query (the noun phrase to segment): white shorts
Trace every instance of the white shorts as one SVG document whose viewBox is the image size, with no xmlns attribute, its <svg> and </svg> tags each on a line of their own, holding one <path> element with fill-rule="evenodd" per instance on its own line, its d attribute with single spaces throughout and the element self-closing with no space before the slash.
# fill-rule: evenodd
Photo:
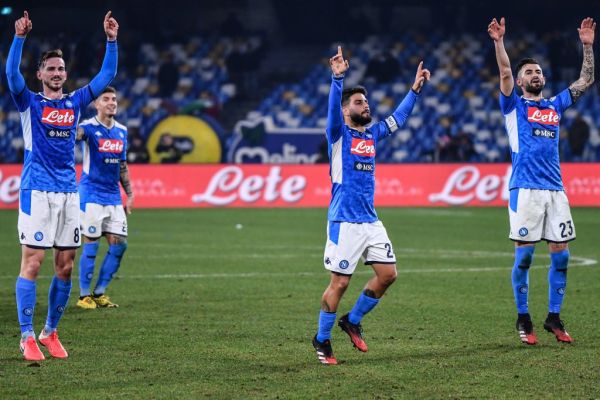
<svg viewBox="0 0 600 400">
<path fill-rule="evenodd" d="M 566 194 L 562 191 L 527 189 L 522 188 L 510 190 L 509 206 L 510 230 L 509 238 L 514 241 L 525 242 L 537 242 L 541 240 L 560 243 L 574 240 L 576 236 L 575 228 Z"/>
<path fill-rule="evenodd" d="M 381 221 L 370 223 L 328 222 L 327 231 L 327 240 L 324 255 L 324 264 L 325 268 L 331 271 L 346 275 L 352 275 L 360 258 L 363 257 L 366 265 L 375 264 L 396 264 L 396 259 L 391 242 Z"/>
<path fill-rule="evenodd" d="M 123 236 L 127 236 L 127 222 L 125 213 L 122 205 L 103 205 L 92 203 L 85 203 L 85 211 L 81 211 L 81 231 L 84 236 L 94 239 L 98 238 L 107 233 Z"/>
<path fill-rule="evenodd" d="M 76 248 L 80 246 L 79 198 L 79 194 L 75 192 L 71 193 L 51 192 L 22 189 L 20 193 L 20 202 L 18 224 L 20 243 L 35 248 L 48 248 L 55 247 L 61 249 Z"/>
</svg>

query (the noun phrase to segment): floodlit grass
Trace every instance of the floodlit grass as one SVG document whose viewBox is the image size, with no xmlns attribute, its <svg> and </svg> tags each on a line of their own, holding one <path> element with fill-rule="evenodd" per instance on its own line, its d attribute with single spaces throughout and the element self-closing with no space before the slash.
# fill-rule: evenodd
<svg viewBox="0 0 600 400">
<path fill-rule="evenodd" d="M 78 294 L 77 266 L 70 305 L 58 329 L 71 358 L 67 360 L 49 359 L 38 364 L 23 361 L 18 350 L 19 332 L 13 291 L 20 258 L 16 229 L 17 211 L 0 211 L 0 399 L 30 398 L 84 399 L 275 398 L 383 398 L 600 398 L 600 278 L 599 211 L 595 209 L 573 209 L 579 239 L 571 244 L 572 256 L 567 293 L 562 315 L 575 341 L 571 346 L 559 343 L 541 327 L 547 311 L 546 244 L 538 244 L 530 279 L 530 308 L 539 338 L 538 346 L 522 346 L 514 329 L 515 313 L 510 282 L 513 250 L 508 235 L 508 217 L 505 209 L 438 208 L 434 209 L 379 209 L 379 213 L 393 242 L 398 260 L 399 278 L 375 310 L 362 320 L 369 353 L 356 352 L 342 331 L 335 327 L 332 341 L 340 366 L 320 366 L 309 341 L 315 333 L 321 294 L 330 279 L 322 264 L 326 225 L 326 209 L 230 210 L 136 210 L 130 219 L 129 249 L 108 293 L 121 307 L 117 309 L 79 310 L 75 305 Z M 48 287 L 52 272 L 49 254 L 39 279 L 35 326 L 39 332 L 45 319 Z M 371 273 L 367 266 L 360 266 L 341 304 L 338 316 L 349 310 Z"/>
</svg>

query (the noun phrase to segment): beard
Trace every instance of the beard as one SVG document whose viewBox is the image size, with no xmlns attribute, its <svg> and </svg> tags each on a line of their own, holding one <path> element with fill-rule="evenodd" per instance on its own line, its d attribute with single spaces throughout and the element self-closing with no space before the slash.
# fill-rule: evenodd
<svg viewBox="0 0 600 400">
<path fill-rule="evenodd" d="M 48 87 L 50 90 L 54 91 L 58 91 L 62 89 L 64 84 L 64 81 L 58 81 L 48 80 L 43 82 L 44 86 Z"/>
<path fill-rule="evenodd" d="M 368 115 L 364 116 L 362 114 L 354 113 L 350 115 L 350 119 L 356 124 L 360 126 L 365 126 L 372 122 L 372 118 L 369 113 Z"/>
<path fill-rule="evenodd" d="M 534 86 L 530 83 L 527 83 L 525 87 L 526 91 L 535 95 L 539 95 L 544 88 L 544 83 L 540 83 L 539 86 Z"/>
</svg>

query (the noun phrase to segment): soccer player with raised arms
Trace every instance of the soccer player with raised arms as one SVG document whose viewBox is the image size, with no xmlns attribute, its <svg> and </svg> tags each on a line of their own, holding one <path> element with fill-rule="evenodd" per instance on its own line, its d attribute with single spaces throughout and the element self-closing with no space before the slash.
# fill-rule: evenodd
<svg viewBox="0 0 600 400">
<path fill-rule="evenodd" d="M 134 198 L 131 186 L 126 158 L 127 140 L 127 128 L 115 120 L 118 105 L 116 90 L 109 85 L 93 103 L 98 113 L 95 117 L 83 121 L 78 128 L 78 140 L 82 140 L 83 150 L 83 170 L 79 186 L 81 213 L 81 230 L 84 244 L 79 266 L 80 296 L 76 306 L 86 309 L 101 307 L 116 308 L 117 304 L 112 302 L 105 292 L 114 275 L 118 270 L 127 246 L 127 227 L 126 212 L 130 214 Z M 97 282 L 93 294 L 90 289 L 99 245 L 98 239 L 104 235 L 110 245 L 101 266 Z M 122 204 L 119 181 L 128 197 L 125 209 Z"/>
<path fill-rule="evenodd" d="M 390 239 L 374 208 L 375 172 L 375 150 L 378 142 L 393 133 L 404 124 L 410 114 L 424 84 L 430 77 L 430 72 L 420 63 L 411 89 L 393 114 L 383 121 L 370 125 L 372 120 L 365 87 L 343 88 L 344 76 L 349 67 L 348 61 L 344 59 L 341 47 L 338 47 L 338 53 L 330 59 L 332 75 L 326 132 L 332 185 L 332 196 L 328 213 L 327 239 L 324 256 L 324 267 L 331 272 L 329 285 L 323 293 L 318 323 L 318 330 L 312 342 L 320 362 L 324 364 L 337 364 L 331 345 L 331 331 L 336 319 L 337 308 L 361 257 L 374 270 L 374 275 L 367 283 L 351 311 L 339 319 L 338 324 L 342 330 L 348 334 L 352 343 L 359 351 L 366 352 L 368 348 L 362 336 L 361 319 L 376 306 L 387 289 L 397 279 L 396 259 Z"/>
<path fill-rule="evenodd" d="M 548 314 L 543 326 L 546 331 L 553 333 L 559 342 L 571 343 L 573 339 L 565 329 L 560 313 L 565 293 L 569 255 L 568 242 L 576 238 L 575 227 L 562 181 L 559 158 L 559 125 L 563 112 L 581 97 L 594 81 L 594 66 L 593 45 L 596 25 L 592 18 L 585 18 L 578 29 L 580 40 L 583 46 L 583 63 L 579 79 L 553 97 L 545 98 L 542 94 L 545 84 L 545 77 L 539 64 L 535 59 L 527 58 L 520 61 L 515 68 L 516 84 L 522 91 L 522 96 L 517 95 L 510 61 L 504 46 L 505 18 L 493 19 L 488 26 L 488 32 L 495 45 L 495 52 L 500 74 L 500 106 L 505 118 L 505 125 L 509 138 L 513 167 L 509 185 L 510 194 L 508 207 L 510 224 L 510 239 L 515 242 L 515 260 L 512 271 L 512 285 L 517 311 L 516 327 L 522 343 L 534 345 L 538 342 L 528 308 L 529 277 L 528 272 L 533 259 L 535 244 L 541 240 L 547 241 L 551 260 L 548 272 L 549 295 Z"/>
<path fill-rule="evenodd" d="M 37 78 L 42 82 L 42 92 L 35 93 L 28 89 L 19 69 L 25 38 L 32 29 L 32 23 L 26 10 L 23 16 L 15 22 L 15 35 L 8 55 L 6 69 L 9 89 L 20 114 L 25 146 L 24 164 L 21 179 L 18 230 L 22 251 L 20 273 L 16 283 L 16 303 L 21 332 L 20 348 L 26 360 L 39 361 L 45 358 L 37 343 L 33 326 L 34 309 L 36 302 L 36 281 L 47 249 L 54 248 L 54 274 L 48 294 L 48 313 L 45 325 L 39 335 L 39 342 L 47 348 L 51 356 L 57 358 L 67 358 L 68 354 L 58 338 L 57 326 L 68 303 L 71 287 L 71 274 L 76 251 L 80 244 L 79 201 L 76 184 L 74 151 L 77 126 L 81 113 L 94 98 L 98 96 L 117 74 L 117 34 L 119 26 L 109 11 L 104 18 L 103 26 L 108 40 L 101 70 L 87 85 L 71 93 L 62 93 L 67 76 L 61 50 L 51 50 L 43 53 L 38 65 Z"/>
</svg>

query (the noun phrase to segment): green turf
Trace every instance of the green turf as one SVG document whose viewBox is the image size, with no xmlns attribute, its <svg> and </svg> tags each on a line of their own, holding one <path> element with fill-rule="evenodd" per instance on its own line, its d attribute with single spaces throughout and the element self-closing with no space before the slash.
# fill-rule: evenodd
<svg viewBox="0 0 600 400">
<path fill-rule="evenodd" d="M 16 238 L 16 211 L 0 211 L 0 399 L 29 398 L 85 399 L 276 398 L 446 398 L 600 398 L 600 265 L 582 266 L 587 260 L 600 260 L 598 209 L 573 209 L 579 238 L 570 246 L 574 257 L 562 315 L 576 343 L 563 345 L 541 329 L 547 302 L 546 268 L 549 261 L 545 245 L 539 244 L 531 273 L 530 308 L 539 335 L 539 345 L 531 348 L 520 344 L 514 327 L 515 313 L 510 282 L 512 255 L 506 209 L 447 209 L 382 209 L 378 211 L 394 244 L 399 263 L 399 279 L 375 310 L 362 321 L 370 350 L 365 355 L 354 350 L 343 332 L 336 327 L 333 333 L 334 350 L 341 366 L 320 366 L 309 341 L 315 331 L 321 294 L 329 279 L 322 266 L 326 211 L 322 209 L 237 210 L 225 209 L 172 211 L 138 210 L 130 217 L 130 243 L 121 271 L 108 292 L 121 308 L 82 311 L 74 306 L 78 292 L 76 279 L 72 299 L 60 326 L 61 338 L 71 357 L 67 360 L 47 360 L 36 365 L 22 360 L 18 351 L 19 332 L 14 301 L 14 285 L 21 254 Z M 35 327 L 41 329 L 45 316 L 51 269 L 48 256 L 39 280 Z M 348 311 L 370 274 L 368 267 L 360 266 L 340 306 L 340 314 Z"/>
</svg>

